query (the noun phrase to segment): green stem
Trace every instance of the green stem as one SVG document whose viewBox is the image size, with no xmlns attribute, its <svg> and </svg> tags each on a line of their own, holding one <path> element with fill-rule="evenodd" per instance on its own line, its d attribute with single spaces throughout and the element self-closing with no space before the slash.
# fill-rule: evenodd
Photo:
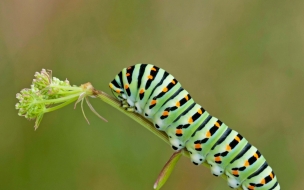
<svg viewBox="0 0 304 190">
<path fill-rule="evenodd" d="M 80 97 L 78 96 L 82 93 L 77 93 L 77 94 L 66 96 L 61 98 L 46 100 L 34 102 L 37 103 L 59 103 L 64 102 L 68 100 L 68 101 L 73 98 L 78 97 Z"/>
<path fill-rule="evenodd" d="M 131 112 L 127 111 L 121 107 L 121 105 L 119 101 L 105 93 L 101 91 L 95 91 L 93 92 L 97 92 L 97 97 L 98 97 L 105 102 L 118 110 L 122 112 L 150 131 L 156 135 L 168 144 L 170 145 L 168 138 L 168 137 L 165 132 L 159 131 L 155 129 L 155 128 L 150 121 L 143 117 L 138 114 Z"/>
<path fill-rule="evenodd" d="M 69 86 L 64 86 L 58 85 L 50 84 L 50 87 L 58 88 L 67 90 L 78 91 L 82 91 L 84 90 L 80 87 L 77 87 L 73 86 L 75 87 Z"/>
<path fill-rule="evenodd" d="M 76 90 L 72 91 L 66 91 L 56 92 L 56 94 L 64 95 L 67 94 L 75 94 L 80 92 L 84 92 L 80 90 L 74 91 Z"/>
<path fill-rule="evenodd" d="M 138 114 L 131 112 L 127 111 L 123 108 L 121 106 L 120 102 L 116 99 L 101 91 L 95 90 L 93 90 L 93 94 L 102 100 L 106 103 L 110 105 L 120 111 L 134 120 L 150 131 L 156 135 L 168 144 L 170 145 L 169 139 L 166 133 L 162 131 L 157 130 L 149 120 Z M 190 156 L 189 152 L 185 149 L 183 149 L 183 155 L 190 158 Z M 210 167 L 208 163 L 204 161 L 202 165 L 210 169 Z M 225 180 L 227 179 L 227 176 L 224 174 L 220 176 Z M 239 186 L 238 190 L 242 190 L 241 186 L 240 188 Z"/>
<path fill-rule="evenodd" d="M 76 98 L 73 98 L 70 100 L 60 104 L 59 105 L 48 108 L 45 110 L 45 113 L 49 112 L 54 111 L 63 107 L 77 100 L 78 98 L 79 97 L 74 97 Z"/>
</svg>

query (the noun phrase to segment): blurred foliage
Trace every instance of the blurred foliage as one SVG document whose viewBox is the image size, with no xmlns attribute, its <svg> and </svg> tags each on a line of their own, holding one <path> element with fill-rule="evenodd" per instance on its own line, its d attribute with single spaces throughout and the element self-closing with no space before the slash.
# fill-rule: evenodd
<svg viewBox="0 0 304 190">
<path fill-rule="evenodd" d="M 191 3 L 184 1 L 143 1 L 51 0 L 41 1 L 1 0 L 0 5 L 0 63 L 1 85 L 0 172 L 0 189 L 123 189 L 151 189 L 156 178 L 163 165 L 172 153 L 171 149 L 155 136 L 122 114 L 96 99 L 91 101 L 97 111 L 110 122 L 106 124 L 87 110 L 87 115 L 92 124 L 88 126 L 79 109 L 73 111 L 73 105 L 46 115 L 36 132 L 33 128 L 34 122 L 30 122 L 17 115 L 15 94 L 24 88 L 29 86 L 35 72 L 43 68 L 52 69 L 55 76 L 62 79 L 68 78 L 72 84 L 79 85 L 89 81 L 97 88 L 109 93 L 108 82 L 123 68 L 140 62 L 151 63 L 163 68 L 173 74 L 203 107 L 246 137 L 251 143 L 259 148 L 273 168 L 283 189 L 302 189 L 304 176 L 303 153 L 304 136 L 303 119 L 304 43 L 303 0 L 287 1 L 264 0 L 248 1 L 195 1 Z M 195 166 L 183 157 L 164 188 L 165 189 L 206 189 L 210 190 L 229 189 L 224 181 L 211 175 L 207 168 Z"/>
</svg>

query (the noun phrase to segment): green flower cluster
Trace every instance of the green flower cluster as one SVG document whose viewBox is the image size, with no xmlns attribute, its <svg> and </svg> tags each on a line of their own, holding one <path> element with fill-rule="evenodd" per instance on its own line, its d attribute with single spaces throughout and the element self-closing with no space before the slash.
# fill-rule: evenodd
<svg viewBox="0 0 304 190">
<path fill-rule="evenodd" d="M 35 74 L 35 79 L 33 79 L 33 84 L 31 85 L 35 86 L 33 87 L 39 89 L 41 94 L 45 95 L 43 96 L 50 96 L 44 98 L 50 99 L 62 97 L 66 92 L 70 90 L 64 88 L 67 87 L 71 87 L 68 80 L 62 81 L 55 77 L 51 78 L 52 72 L 50 71 L 48 72 L 44 69 L 40 72 L 41 73 L 37 72 Z M 75 88 L 79 89 L 79 87 L 77 87 Z"/>
<path fill-rule="evenodd" d="M 81 101 L 82 103 L 85 98 L 89 106 L 94 113 L 96 112 L 88 101 L 87 96 L 92 96 L 94 89 L 90 83 L 85 84 L 80 86 L 71 86 L 68 80 L 63 81 L 55 77 L 52 77 L 52 72 L 42 69 L 41 73 L 37 72 L 35 73 L 31 88 L 21 90 L 21 92 L 16 94 L 16 98 L 20 101 L 16 105 L 16 109 L 19 109 L 18 116 L 23 116 L 29 120 L 36 119 L 34 128 L 37 129 L 43 117 L 44 113 L 56 110 L 76 101 L 76 104 Z"/>
<path fill-rule="evenodd" d="M 15 105 L 16 109 L 19 109 L 18 116 L 23 116 L 28 119 L 35 119 L 37 118 L 35 125 L 35 129 L 37 128 L 43 116 L 43 113 L 45 113 L 47 108 L 46 109 L 46 105 L 42 103 L 43 101 L 43 97 L 39 92 L 39 90 L 32 85 L 30 89 L 24 89 L 19 93 L 17 93 L 16 97 L 19 101 L 20 102 Z"/>
</svg>

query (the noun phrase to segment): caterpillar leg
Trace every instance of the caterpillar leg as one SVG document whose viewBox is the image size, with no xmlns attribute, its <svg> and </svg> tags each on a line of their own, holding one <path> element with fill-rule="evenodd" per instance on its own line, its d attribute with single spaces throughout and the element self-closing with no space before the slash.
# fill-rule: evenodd
<svg viewBox="0 0 304 190">
<path fill-rule="evenodd" d="M 130 112 L 135 112 L 137 110 L 136 106 L 131 106 L 126 99 L 120 101 L 121 103 L 121 107 L 126 108 L 124 109 Z"/>
<path fill-rule="evenodd" d="M 130 107 L 126 108 L 127 111 L 131 112 L 135 112 L 135 107 Z"/>
<path fill-rule="evenodd" d="M 128 100 L 122 100 L 121 103 L 121 107 L 125 108 L 130 107 L 130 106 L 127 101 Z"/>
</svg>

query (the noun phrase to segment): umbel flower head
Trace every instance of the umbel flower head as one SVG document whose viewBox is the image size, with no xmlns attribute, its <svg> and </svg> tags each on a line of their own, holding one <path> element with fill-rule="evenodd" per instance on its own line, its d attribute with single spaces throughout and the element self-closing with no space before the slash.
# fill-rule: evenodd
<svg viewBox="0 0 304 190">
<path fill-rule="evenodd" d="M 41 103 L 42 101 L 43 103 L 43 97 L 39 92 L 39 90 L 32 85 L 30 89 L 24 89 L 19 93 L 17 93 L 16 97 L 19 101 L 20 102 L 16 104 L 16 109 L 19 109 L 18 116 L 23 116 L 28 119 L 36 119 L 35 128 L 35 130 L 38 126 L 46 110 L 47 109 L 45 104 Z"/>
<path fill-rule="evenodd" d="M 47 71 L 44 69 L 40 72 L 41 73 L 37 72 L 34 74 L 35 78 L 33 79 L 33 83 L 32 85 L 39 90 L 40 90 L 40 93 L 46 96 L 50 96 L 49 99 L 56 98 L 60 98 L 58 97 L 64 96 L 64 92 L 71 90 L 72 89 L 62 88 L 65 87 L 71 87 L 68 80 L 62 81 L 55 77 L 52 77 L 52 73 L 51 71 Z"/>
<path fill-rule="evenodd" d="M 19 101 L 16 105 L 16 109 L 19 109 L 18 115 L 26 118 L 30 120 L 36 119 L 34 128 L 37 129 L 45 113 L 57 110 L 71 103 L 76 101 L 75 108 L 77 103 L 81 102 L 81 106 L 85 119 L 86 117 L 83 110 L 83 100 L 85 99 L 91 110 L 101 118 L 106 121 L 106 120 L 99 115 L 94 109 L 90 103 L 87 97 L 93 95 L 93 86 L 89 83 L 79 86 L 71 86 L 68 80 L 62 81 L 55 77 L 52 77 L 52 72 L 42 69 L 41 73 L 37 72 L 35 73 L 31 88 L 21 90 L 21 92 L 17 93 L 16 97 Z"/>
</svg>

